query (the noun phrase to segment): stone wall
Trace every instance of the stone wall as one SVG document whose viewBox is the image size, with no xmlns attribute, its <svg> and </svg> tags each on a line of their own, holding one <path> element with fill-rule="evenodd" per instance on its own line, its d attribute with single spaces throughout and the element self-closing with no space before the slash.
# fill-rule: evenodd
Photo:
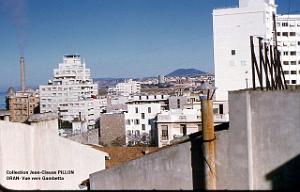
<svg viewBox="0 0 300 192">
<path fill-rule="evenodd" d="M 110 146 L 115 145 L 122 146 L 120 145 L 125 145 L 125 118 L 124 114 L 101 114 L 100 121 L 100 144 Z"/>
</svg>

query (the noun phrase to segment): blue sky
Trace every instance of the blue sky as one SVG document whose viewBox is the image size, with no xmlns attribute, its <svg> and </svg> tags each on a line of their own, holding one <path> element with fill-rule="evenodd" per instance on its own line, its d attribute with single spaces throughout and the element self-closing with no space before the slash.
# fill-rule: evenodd
<svg viewBox="0 0 300 192">
<path fill-rule="evenodd" d="M 212 13 L 213 8 L 234 7 L 238 5 L 238 0 L 0 0 L 0 67 L 0 90 L 5 90 L 10 86 L 18 87 L 19 81 L 19 57 L 21 53 L 25 55 L 26 65 L 26 79 L 28 85 L 33 86 L 47 83 L 48 79 L 52 78 L 53 68 L 57 67 L 64 54 L 76 53 L 81 55 L 91 69 L 93 77 L 132 77 L 155 76 L 159 74 L 166 74 L 178 68 L 196 68 L 204 71 L 213 72 Z M 289 12 L 289 0 L 277 0 L 278 12 Z M 290 0 L 290 11 L 296 11 L 300 4 L 297 0 Z"/>
</svg>

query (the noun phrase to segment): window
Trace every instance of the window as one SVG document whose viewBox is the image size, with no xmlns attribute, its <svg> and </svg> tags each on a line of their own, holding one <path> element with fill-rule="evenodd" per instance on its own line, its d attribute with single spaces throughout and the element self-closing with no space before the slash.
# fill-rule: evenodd
<svg viewBox="0 0 300 192">
<path fill-rule="evenodd" d="M 289 80 L 285 80 L 286 84 L 289 84 L 291 82 Z"/>
<path fill-rule="evenodd" d="M 297 74 L 296 70 L 292 70 L 291 73 L 292 74 Z"/>
<path fill-rule="evenodd" d="M 296 65 L 296 61 L 291 61 L 291 65 Z"/>
<path fill-rule="evenodd" d="M 138 113 L 138 107 L 136 107 L 135 110 L 136 113 Z"/>
<path fill-rule="evenodd" d="M 223 114 L 223 104 L 219 104 L 219 114 Z"/>
<path fill-rule="evenodd" d="M 290 36 L 296 36 L 296 33 L 294 32 L 290 32 Z"/>
<path fill-rule="evenodd" d="M 282 36 L 284 36 L 288 37 L 288 32 L 282 32 Z"/>
<path fill-rule="evenodd" d="M 151 125 L 151 119 L 148 119 L 148 125 Z"/>
<path fill-rule="evenodd" d="M 161 139 L 164 140 L 168 140 L 168 126 L 166 125 L 162 125 L 161 128 L 162 128 L 161 135 Z"/>
<path fill-rule="evenodd" d="M 126 122 L 127 125 L 130 125 L 130 119 L 127 119 Z"/>
<path fill-rule="evenodd" d="M 283 61 L 283 65 L 289 65 L 289 61 Z"/>
<path fill-rule="evenodd" d="M 288 23 L 287 22 L 283 22 L 282 25 L 282 27 L 287 27 L 288 25 Z"/>
<path fill-rule="evenodd" d="M 177 99 L 177 108 L 180 108 L 180 99 Z"/>
<path fill-rule="evenodd" d="M 277 32 L 277 36 L 280 36 L 282 34 L 279 32 Z"/>
<path fill-rule="evenodd" d="M 154 95 L 154 99 L 157 99 L 156 95 Z"/>
<path fill-rule="evenodd" d="M 187 133 L 186 124 L 180 124 L 180 133 L 183 134 L 184 137 Z"/>
<path fill-rule="evenodd" d="M 140 131 L 138 130 L 135 131 L 135 136 L 138 137 L 140 136 Z"/>
<path fill-rule="evenodd" d="M 151 113 L 151 107 L 148 107 L 148 113 Z"/>
<path fill-rule="evenodd" d="M 145 124 L 142 124 L 142 130 L 145 130 L 145 126 L 146 128 Z"/>
<path fill-rule="evenodd" d="M 231 55 L 236 55 L 236 50 L 231 50 Z"/>
<path fill-rule="evenodd" d="M 291 80 L 291 84 L 296 84 L 296 80 Z"/>
<path fill-rule="evenodd" d="M 139 125 L 139 119 L 135 119 L 135 120 L 134 124 L 137 125 Z"/>
<path fill-rule="evenodd" d="M 300 65 L 300 59 L 298 62 L 298 65 Z"/>
<path fill-rule="evenodd" d="M 246 66 L 246 62 L 247 64 L 246 60 L 241 60 L 241 66 Z"/>
<path fill-rule="evenodd" d="M 300 46 L 300 41 L 296 42 L 298 43 L 298 46 Z"/>
<path fill-rule="evenodd" d="M 296 51 L 292 51 L 291 50 L 290 55 L 296 55 Z"/>
<path fill-rule="evenodd" d="M 284 51 L 283 54 L 284 55 L 288 55 L 288 51 Z"/>
<path fill-rule="evenodd" d="M 277 27 L 280 27 L 281 26 L 280 22 L 275 23 L 277 24 Z"/>
<path fill-rule="evenodd" d="M 218 114 L 219 113 L 219 109 L 217 108 L 213 108 L 213 112 L 214 114 Z"/>
<path fill-rule="evenodd" d="M 145 119 L 145 113 L 141 113 L 141 119 Z"/>
<path fill-rule="evenodd" d="M 284 71 L 284 74 L 289 74 L 289 71 Z"/>
<path fill-rule="evenodd" d="M 199 131 L 203 130 L 202 129 L 202 125 L 201 124 L 197 124 L 198 130 Z"/>
</svg>

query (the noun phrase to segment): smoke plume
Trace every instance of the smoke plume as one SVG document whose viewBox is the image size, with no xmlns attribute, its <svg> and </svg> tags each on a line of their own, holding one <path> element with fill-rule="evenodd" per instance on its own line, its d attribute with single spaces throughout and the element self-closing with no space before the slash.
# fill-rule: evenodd
<svg viewBox="0 0 300 192">
<path fill-rule="evenodd" d="M 26 12 L 26 0 L 0 0 L 0 5 L 1 11 L 2 11 L 8 14 L 9 18 L 10 17 L 16 28 L 16 30 L 18 46 L 20 52 L 20 56 L 23 56 L 24 54 L 24 50 L 26 43 L 26 36 L 25 29 L 27 21 Z"/>
</svg>

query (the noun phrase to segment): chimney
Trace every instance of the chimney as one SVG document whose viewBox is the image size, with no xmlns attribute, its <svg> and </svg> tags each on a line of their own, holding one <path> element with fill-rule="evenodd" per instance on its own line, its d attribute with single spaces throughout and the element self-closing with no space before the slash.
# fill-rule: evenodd
<svg viewBox="0 0 300 192">
<path fill-rule="evenodd" d="M 23 56 L 21 56 L 20 59 L 20 81 L 21 91 L 25 91 L 25 61 Z"/>
</svg>

